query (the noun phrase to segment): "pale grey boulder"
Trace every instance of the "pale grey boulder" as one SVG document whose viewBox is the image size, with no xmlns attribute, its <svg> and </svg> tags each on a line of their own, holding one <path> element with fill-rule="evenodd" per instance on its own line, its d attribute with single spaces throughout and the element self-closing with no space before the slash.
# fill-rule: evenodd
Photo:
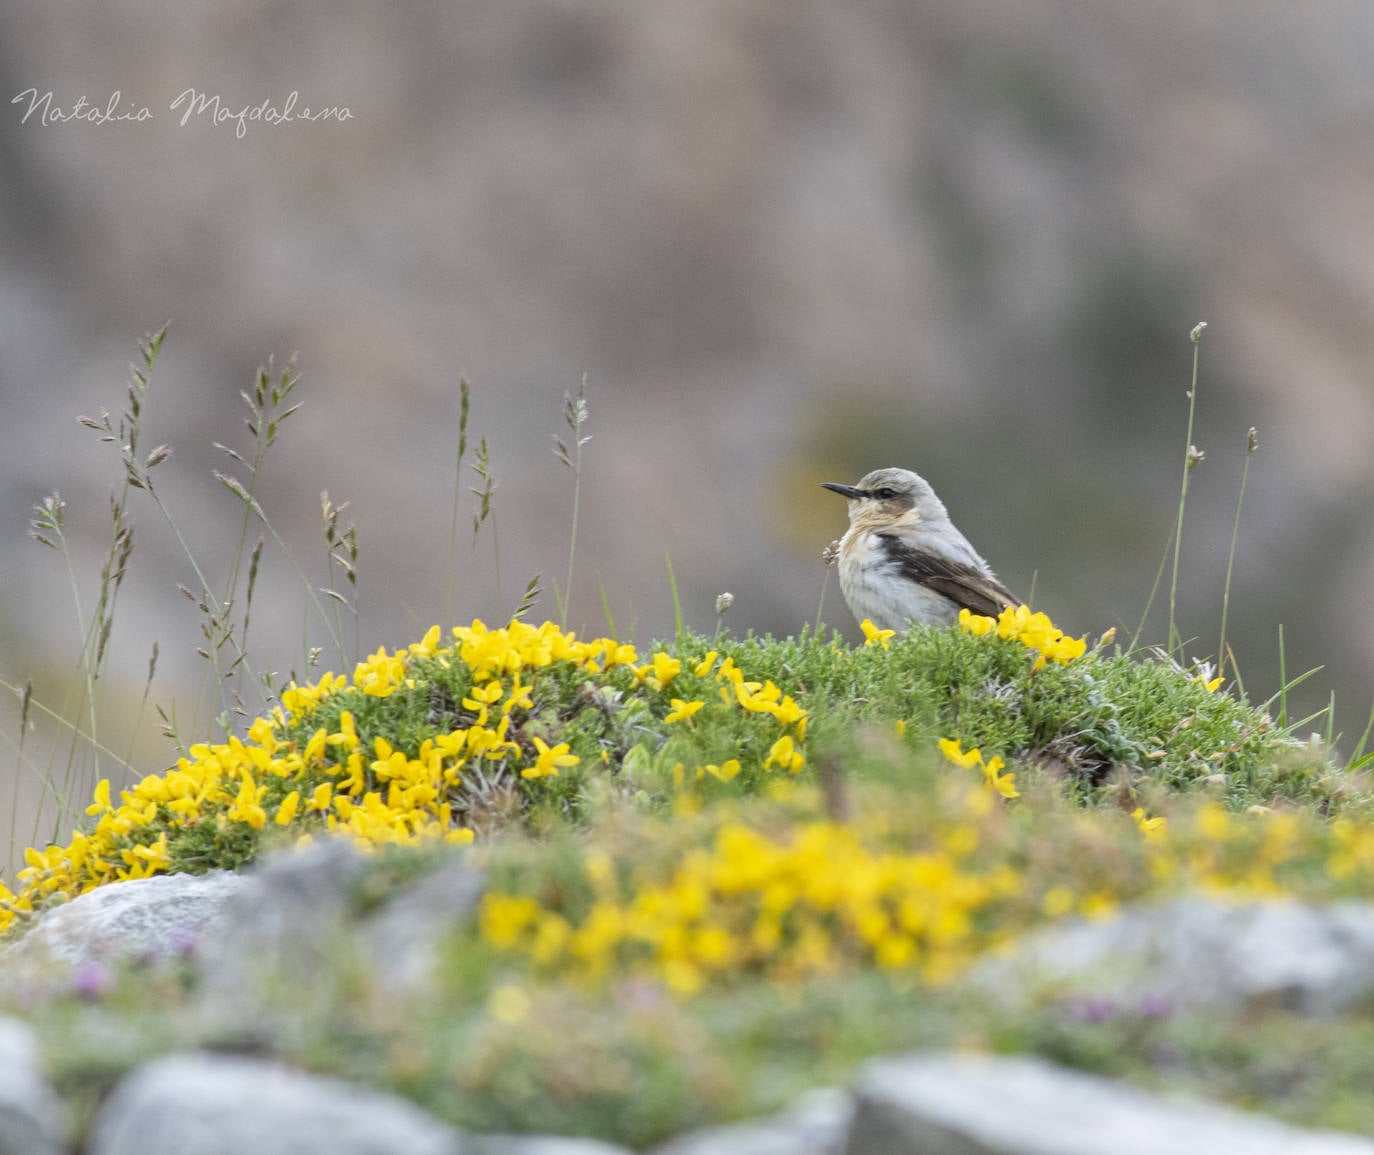
<svg viewBox="0 0 1374 1155">
<path fill-rule="evenodd" d="M 471 1155 L 633 1155 L 627 1148 L 589 1139 L 539 1135 L 523 1136 L 505 1135 L 470 1136 Z"/>
<path fill-rule="evenodd" d="M 1271 1005 L 1303 1014 L 1334 1015 L 1374 994 L 1374 905 L 1358 902 L 1313 905 L 1290 900 L 1234 902 L 1193 895 L 1165 903 L 1128 908 L 1109 920 L 1060 922 L 1024 937 L 1013 952 L 980 965 L 971 981 L 999 997 L 1041 997 L 1048 994 L 1101 996 L 1129 1003 L 1150 998 L 1173 1007 L 1234 1009 L 1248 1005 Z"/>
<path fill-rule="evenodd" d="M 265 1061 L 206 1054 L 182 1054 L 159 1059 L 141 1068 L 122 1081 L 98 1112 L 85 1155 L 302 1155 L 469 1155 L 463 1135 L 404 1099 Z"/>
<path fill-rule="evenodd" d="M 203 875 L 165 875 L 108 884 L 43 913 L 30 930 L 0 953 L 0 967 L 47 967 L 53 963 L 77 967 L 89 963 L 114 963 L 133 959 L 171 956 L 186 952 L 217 932 L 226 905 L 243 888 L 243 880 L 233 872 L 221 871 Z"/>
<path fill-rule="evenodd" d="M 864 1068 L 855 1087 L 855 1111 L 845 1155 L 1374 1155 L 1374 1140 L 1334 1132 L 1301 1130 L 1270 1119 L 1213 1104 L 1155 1095 L 1111 1080 L 1065 1069 L 1039 1059 L 933 1054 L 873 1061 Z"/>
<path fill-rule="evenodd" d="M 473 915 L 484 885 L 481 874 L 469 868 L 460 849 L 440 859 L 433 868 L 383 894 L 368 895 L 369 857 L 348 838 L 337 837 L 269 855 L 245 874 L 242 887 L 225 909 L 225 933 L 207 941 L 200 956 L 202 974 L 197 996 L 203 1019 L 212 1026 L 253 1034 L 267 1020 L 281 1026 L 280 1013 L 307 1020 L 328 1013 L 339 999 L 354 999 L 361 988 L 384 988 L 390 997 L 422 998 L 432 973 L 437 946 L 447 934 Z"/>
<path fill-rule="evenodd" d="M 13 1019 L 0 1018 L 0 1155 L 60 1155 L 68 1149 L 62 1137 L 63 1110 L 57 1096 L 40 1071 L 36 1039 L 29 1027 Z"/>
<path fill-rule="evenodd" d="M 808 1093 L 786 1111 L 773 1116 L 738 1124 L 706 1128 L 679 1136 L 653 1149 L 652 1155 L 843 1155 L 853 1111 L 851 1095 L 837 1089 L 823 1088 Z"/>
</svg>

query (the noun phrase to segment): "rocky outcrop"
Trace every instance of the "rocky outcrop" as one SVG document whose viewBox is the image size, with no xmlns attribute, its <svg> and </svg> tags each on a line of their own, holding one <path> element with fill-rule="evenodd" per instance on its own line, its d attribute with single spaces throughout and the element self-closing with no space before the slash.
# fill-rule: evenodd
<svg viewBox="0 0 1374 1155">
<path fill-rule="evenodd" d="M 152 877 L 103 886 L 44 913 L 29 932 L 0 953 L 0 965 L 43 971 L 54 963 L 74 967 L 92 963 L 115 963 L 136 958 L 155 958 L 185 953 L 212 931 L 228 900 L 247 885 L 245 878 L 225 870 L 200 876 L 183 874 Z"/>
<path fill-rule="evenodd" d="M 1320 906 L 1290 900 L 1240 903 L 1193 895 L 1158 905 L 1128 909 L 1110 920 L 1058 923 L 1025 937 L 1013 953 L 981 965 L 973 980 L 988 990 L 1019 1000 L 1046 994 L 1138 1000 L 1153 997 L 1175 1007 L 1219 1007 L 1233 1010 L 1250 1004 L 1281 1008 L 1304 1014 L 1333 1015 L 1374 994 L 1374 906 L 1353 901 Z"/>
<path fill-rule="evenodd" d="M 1201 1102 L 1164 1098 L 1110 1080 L 1063 1069 L 1036 1058 L 920 1055 L 870 1063 L 855 1087 L 855 1109 L 846 1155 L 1126 1155 L 1374 1155 L 1374 1141 L 1336 1133 L 1305 1131 L 1259 1116 Z"/>
</svg>

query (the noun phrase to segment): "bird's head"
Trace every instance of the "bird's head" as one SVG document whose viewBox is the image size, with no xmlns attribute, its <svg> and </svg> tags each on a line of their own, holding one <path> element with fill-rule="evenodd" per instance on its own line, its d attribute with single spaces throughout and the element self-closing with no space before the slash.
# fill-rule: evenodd
<svg viewBox="0 0 1374 1155">
<path fill-rule="evenodd" d="M 869 472 L 854 486 L 837 483 L 822 483 L 824 487 L 847 498 L 849 518 L 852 525 L 878 529 L 890 526 L 907 527 L 947 520 L 948 516 L 945 507 L 928 483 L 915 472 L 899 468 L 886 468 Z"/>
</svg>

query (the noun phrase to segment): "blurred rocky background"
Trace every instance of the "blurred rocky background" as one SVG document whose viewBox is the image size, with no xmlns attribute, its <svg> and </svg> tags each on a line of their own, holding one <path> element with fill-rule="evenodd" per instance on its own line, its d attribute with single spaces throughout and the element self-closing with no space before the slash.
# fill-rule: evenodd
<svg viewBox="0 0 1374 1155">
<path fill-rule="evenodd" d="M 1252 699 L 1278 688 L 1280 623 L 1288 675 L 1325 666 L 1291 695 L 1290 713 L 1321 708 L 1333 690 L 1346 753 L 1364 725 L 1374 679 L 1374 388 L 1374 10 L 1357 0 L 1290 5 L 1258 0 L 867 2 L 443 3 L 115 0 L 85 7 L 7 0 L 0 9 L 0 582 L 0 678 L 35 685 L 60 712 L 80 635 L 62 559 L 26 538 L 31 505 L 60 488 L 87 614 L 107 536 L 107 493 L 121 478 L 117 455 L 74 418 L 120 407 L 139 335 L 172 321 L 152 386 L 143 444 L 175 447 L 156 475 L 165 500 L 213 582 L 224 575 L 242 511 L 210 471 L 240 472 L 211 443 L 247 448 L 239 395 L 263 360 L 298 353 L 304 409 L 288 422 L 262 476 L 261 503 L 314 585 L 328 584 L 319 495 L 325 489 L 358 525 L 361 647 L 405 644 L 443 616 L 505 618 L 536 571 L 546 591 L 534 614 L 551 617 L 567 562 L 573 479 L 550 451 L 564 397 L 587 374 L 590 413 L 569 624 L 604 632 L 603 593 L 620 633 L 644 643 L 673 629 L 670 556 L 687 623 L 711 629 L 717 593 L 733 592 L 730 628 L 790 633 L 817 619 L 824 576 L 819 550 L 844 528 L 843 504 L 816 484 L 895 464 L 924 472 L 1004 579 L 1071 632 L 1135 631 L 1172 527 L 1185 442 L 1192 325 L 1206 319 L 1195 441 L 1207 458 L 1191 477 L 1178 615 L 1194 657 L 1215 653 L 1226 561 L 1249 425 L 1260 427 L 1236 554 L 1229 634 Z M 153 771 L 173 757 L 140 701 L 153 639 L 162 651 L 151 700 L 176 706 L 185 738 L 208 736 L 197 611 L 175 591 L 195 578 L 155 507 L 135 501 L 138 540 L 114 625 L 101 740 Z M 258 659 L 285 674 L 323 637 L 288 559 L 269 541 L 253 611 Z M 449 551 L 460 374 L 473 384 L 470 439 L 489 438 L 500 574 L 490 523 L 471 544 L 472 496 L 464 496 L 456 588 Z M 234 111 L 268 102 L 348 109 L 347 121 L 225 124 L 169 106 L 188 87 Z M 47 109 L 110 105 L 145 120 L 43 122 L 32 103 L 51 91 Z M 822 618 L 856 633 L 832 579 Z M 1164 639 L 1168 574 L 1144 638 Z M 1 732 L 19 743 L 17 706 Z"/>
</svg>

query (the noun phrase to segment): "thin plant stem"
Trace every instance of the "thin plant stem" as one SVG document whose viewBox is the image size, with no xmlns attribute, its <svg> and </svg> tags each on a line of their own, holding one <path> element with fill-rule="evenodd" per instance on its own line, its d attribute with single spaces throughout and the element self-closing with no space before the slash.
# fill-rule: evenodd
<svg viewBox="0 0 1374 1155">
<path fill-rule="evenodd" d="M 586 394 L 587 377 L 583 374 L 577 396 L 564 394 L 564 421 L 572 435 L 572 450 L 556 435 L 554 454 L 574 474 L 573 497 L 568 562 L 564 586 L 558 599 L 560 615 L 560 629 L 566 628 L 567 616 L 571 595 L 579 517 L 582 449 L 591 438 L 582 434 L 581 430 L 588 417 Z"/>
<path fill-rule="evenodd" d="M 679 595 L 679 590 L 671 560 L 670 554 L 665 547 L 665 562 L 669 582 L 674 614 L 675 632 L 675 638 L 679 643 L 686 637 L 686 628 Z"/>
<path fill-rule="evenodd" d="M 458 529 L 462 488 L 462 466 L 467 447 L 467 431 L 470 408 L 470 386 L 465 378 L 460 377 L 459 386 L 460 393 L 458 439 L 455 461 L 449 548 L 449 562 L 446 575 L 444 609 L 445 625 L 450 626 L 456 621 L 457 577 L 458 572 L 457 555 Z"/>
<path fill-rule="evenodd" d="M 1163 573 L 1167 565 L 1172 542 L 1167 539 L 1165 545 L 1152 587 L 1140 619 L 1134 632 L 1127 653 L 1133 653 L 1136 649 L 1156 596 L 1161 582 Z"/>
<path fill-rule="evenodd" d="M 1184 514 L 1190 474 L 1201 458 L 1193 446 L 1193 440 L 1201 335 L 1206 326 L 1204 322 L 1194 327 L 1191 335 L 1194 346 L 1191 384 L 1188 391 L 1189 407 L 1182 480 L 1176 521 L 1170 594 L 1170 607 L 1167 648 L 1171 656 L 1179 641 L 1176 625 L 1176 603 Z"/>
<path fill-rule="evenodd" d="M 1223 596 L 1223 602 L 1218 650 L 1218 675 L 1224 674 L 1227 654 L 1226 641 L 1226 633 L 1233 566 L 1238 537 L 1238 529 L 1251 459 L 1258 445 L 1257 430 L 1252 426 L 1247 433 L 1247 453 L 1243 468 L 1228 556 Z"/>
<path fill-rule="evenodd" d="M 813 634 L 818 637 L 822 626 L 822 618 L 823 612 L 830 574 L 831 567 L 828 564 L 825 569 Z"/>
<path fill-rule="evenodd" d="M 1367 724 L 1347 764 L 1347 770 L 1352 771 L 1360 769 L 1365 762 L 1374 758 L 1374 751 L 1366 755 L 1365 751 L 1371 734 L 1374 730 L 1374 706 L 1372 706 Z"/>
<path fill-rule="evenodd" d="M 1287 729 L 1287 696 L 1288 684 L 1286 676 L 1286 659 L 1283 627 L 1280 623 L 1278 630 L 1280 687 L 1279 692 L 1279 716 L 1278 723 L 1281 729 Z"/>
</svg>

